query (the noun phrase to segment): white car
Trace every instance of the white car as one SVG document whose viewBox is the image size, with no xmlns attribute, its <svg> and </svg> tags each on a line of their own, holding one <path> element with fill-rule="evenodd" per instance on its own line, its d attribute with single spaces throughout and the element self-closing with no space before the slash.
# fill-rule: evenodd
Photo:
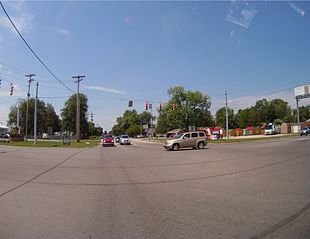
<svg viewBox="0 0 310 239">
<path fill-rule="evenodd" d="M 119 144 L 122 145 L 126 144 L 127 145 L 131 145 L 131 141 L 128 135 L 121 135 L 119 140 Z"/>
</svg>

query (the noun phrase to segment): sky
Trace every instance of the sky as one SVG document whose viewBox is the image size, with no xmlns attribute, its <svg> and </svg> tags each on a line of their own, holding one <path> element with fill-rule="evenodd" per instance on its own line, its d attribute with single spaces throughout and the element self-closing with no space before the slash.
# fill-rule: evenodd
<svg viewBox="0 0 310 239">
<path fill-rule="evenodd" d="M 35 97 L 35 84 L 39 82 L 39 98 L 47 103 L 51 103 L 59 116 L 67 98 L 77 91 L 77 85 L 72 77 L 78 75 L 86 75 L 80 86 L 80 92 L 88 96 L 89 113 L 93 113 L 94 123 L 109 131 L 115 123 L 117 117 L 121 116 L 128 107 L 128 101 L 133 99 L 133 108 L 140 113 L 144 111 L 146 101 L 153 103 L 154 108 L 153 113 L 157 114 L 155 107 L 168 101 L 167 91 L 170 87 L 182 86 L 187 90 L 197 90 L 209 96 L 212 104 L 211 110 L 213 114 L 225 104 L 225 91 L 228 91 L 228 106 L 236 111 L 254 105 L 257 100 L 280 98 L 288 102 L 293 109 L 297 106 L 294 97 L 294 87 L 310 84 L 310 1 L 226 1 L 2 1 L 4 7 L 24 38 L 38 56 L 63 84 L 50 74 L 27 47 L 14 29 L 0 7 L 0 78 L 2 79 L 0 89 L 0 122 L 6 124 L 10 107 L 17 103 L 19 99 L 27 99 L 28 83 L 25 74 L 35 74 L 30 91 L 31 97 Z M 9 96 L 9 81 L 14 85 L 14 94 Z M 310 105 L 310 98 L 301 101 L 299 105 Z"/>
</svg>

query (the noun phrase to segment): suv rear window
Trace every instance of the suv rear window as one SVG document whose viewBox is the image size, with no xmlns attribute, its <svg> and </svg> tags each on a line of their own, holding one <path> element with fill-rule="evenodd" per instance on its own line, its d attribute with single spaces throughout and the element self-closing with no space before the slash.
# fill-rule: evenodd
<svg viewBox="0 0 310 239">
<path fill-rule="evenodd" d="M 205 137 L 205 133 L 201 132 L 199 132 L 199 137 Z"/>
</svg>

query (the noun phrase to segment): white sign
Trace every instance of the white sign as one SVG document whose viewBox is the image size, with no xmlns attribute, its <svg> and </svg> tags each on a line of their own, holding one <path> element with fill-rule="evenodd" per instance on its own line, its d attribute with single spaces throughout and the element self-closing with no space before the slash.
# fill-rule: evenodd
<svg viewBox="0 0 310 239">
<path fill-rule="evenodd" d="M 310 85 L 304 85 L 306 86 L 302 86 L 294 88 L 295 97 L 298 99 L 301 99 L 310 97 Z"/>
</svg>

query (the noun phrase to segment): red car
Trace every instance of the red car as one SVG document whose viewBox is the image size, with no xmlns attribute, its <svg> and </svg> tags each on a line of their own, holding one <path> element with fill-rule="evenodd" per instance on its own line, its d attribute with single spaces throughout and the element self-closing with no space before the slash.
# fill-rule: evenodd
<svg viewBox="0 0 310 239">
<path fill-rule="evenodd" d="M 101 142 L 101 143 L 103 147 L 108 146 L 114 146 L 114 139 L 112 135 L 104 135 L 103 137 L 102 135 Z"/>
</svg>

